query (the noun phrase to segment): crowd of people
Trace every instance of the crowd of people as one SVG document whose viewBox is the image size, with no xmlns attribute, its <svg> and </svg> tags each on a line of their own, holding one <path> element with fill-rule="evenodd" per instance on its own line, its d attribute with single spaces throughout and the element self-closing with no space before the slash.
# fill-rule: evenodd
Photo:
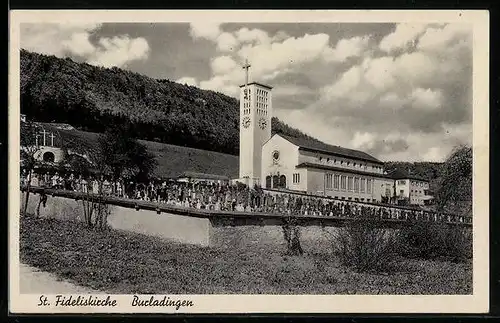
<svg viewBox="0 0 500 323">
<path fill-rule="evenodd" d="M 173 180 L 155 180 L 148 183 L 137 183 L 123 179 L 112 180 L 108 177 L 85 177 L 80 175 L 51 173 L 41 174 L 33 173 L 31 180 L 31 186 L 68 190 L 85 193 L 100 194 L 122 198 L 142 200 L 182 207 L 222 211 L 276 213 L 285 215 L 345 217 L 366 216 L 371 218 L 388 219 L 418 219 L 430 221 L 442 221 L 463 222 L 468 220 L 461 217 L 415 209 L 399 208 L 382 204 L 371 204 L 347 201 L 324 197 L 263 190 L 259 188 L 249 188 L 244 185 L 235 185 L 225 182 L 189 182 Z M 25 172 L 22 172 L 22 185 L 26 185 L 28 180 Z"/>
</svg>

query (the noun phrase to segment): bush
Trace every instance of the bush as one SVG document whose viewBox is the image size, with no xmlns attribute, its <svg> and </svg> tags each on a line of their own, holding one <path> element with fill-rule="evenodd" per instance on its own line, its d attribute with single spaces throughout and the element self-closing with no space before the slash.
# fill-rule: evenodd
<svg viewBox="0 0 500 323">
<path fill-rule="evenodd" d="M 472 230 L 456 225 L 441 223 L 416 222 L 401 230 L 399 236 L 401 248 L 400 249 L 400 254 L 409 258 L 432 259 L 441 259 L 456 262 L 466 261 L 472 257 Z"/>
<path fill-rule="evenodd" d="M 395 270 L 400 261 L 400 257 L 397 251 L 397 235 L 395 231 L 377 227 L 376 220 L 362 216 L 353 220 L 333 234 L 332 245 L 334 254 L 337 256 L 343 265 L 353 268 L 356 272 L 391 272 Z"/>
<path fill-rule="evenodd" d="M 283 234 L 286 245 L 286 254 L 291 255 L 303 255 L 303 250 L 300 243 L 300 227 L 297 223 L 297 219 L 292 216 L 283 218 L 283 222 L 282 226 Z"/>
</svg>

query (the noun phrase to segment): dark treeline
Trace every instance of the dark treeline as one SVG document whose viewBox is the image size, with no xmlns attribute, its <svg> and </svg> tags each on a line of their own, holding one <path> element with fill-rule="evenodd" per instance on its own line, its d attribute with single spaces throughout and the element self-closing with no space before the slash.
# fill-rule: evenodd
<svg viewBox="0 0 500 323">
<path fill-rule="evenodd" d="M 397 171 L 408 172 L 412 175 L 426 179 L 430 181 L 440 176 L 440 172 L 443 163 L 435 162 L 386 162 L 384 165 L 384 169 L 390 173 L 391 172 L 397 170 Z"/>
<path fill-rule="evenodd" d="M 20 71 L 21 81 L 21 112 L 36 121 L 66 123 L 73 125 L 76 129 L 102 133 L 111 125 L 126 125 L 133 137 L 154 141 L 233 154 L 237 154 L 239 147 L 239 103 L 236 99 L 217 92 L 209 91 L 173 82 L 169 80 L 158 80 L 122 69 L 97 67 L 84 63 L 78 63 L 68 58 L 62 59 L 21 50 Z M 307 136 L 298 130 L 290 127 L 273 117 L 272 124 L 273 133 L 283 133 L 293 136 Z"/>
</svg>

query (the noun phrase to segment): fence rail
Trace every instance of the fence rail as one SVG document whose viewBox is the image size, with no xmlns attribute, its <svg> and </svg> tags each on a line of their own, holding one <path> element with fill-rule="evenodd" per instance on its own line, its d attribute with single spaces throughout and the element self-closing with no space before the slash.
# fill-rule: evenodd
<svg viewBox="0 0 500 323">
<path fill-rule="evenodd" d="M 100 198 L 107 204 L 131 208 L 155 211 L 159 214 L 164 213 L 170 213 L 201 218 L 208 218 L 217 225 L 274 224 L 281 224 L 284 218 L 295 217 L 298 224 L 305 225 L 340 226 L 347 221 L 357 220 L 363 212 L 369 212 L 369 216 L 379 221 L 381 226 L 389 227 L 410 225 L 416 221 L 433 222 L 467 226 L 472 226 L 472 216 L 456 215 L 424 211 L 373 205 L 369 207 L 349 207 L 351 202 L 354 206 L 356 202 L 335 201 L 343 208 L 328 209 L 310 214 L 305 214 L 290 210 L 277 209 L 270 212 L 252 212 L 215 210 L 208 208 L 202 208 L 182 207 L 163 203 L 108 196 L 64 190 L 39 187 L 30 187 L 30 192 L 42 195 L 65 197 L 77 200 L 85 198 Z M 26 191 L 26 188 L 21 188 L 21 191 Z"/>
</svg>

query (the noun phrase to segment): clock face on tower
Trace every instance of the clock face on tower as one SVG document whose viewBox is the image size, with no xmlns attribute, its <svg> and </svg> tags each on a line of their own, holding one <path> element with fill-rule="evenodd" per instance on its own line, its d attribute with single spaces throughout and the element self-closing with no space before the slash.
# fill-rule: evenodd
<svg viewBox="0 0 500 323">
<path fill-rule="evenodd" d="M 250 125 L 250 121 L 251 121 L 249 117 L 247 116 L 243 118 L 242 123 L 243 127 L 248 128 Z"/>
<path fill-rule="evenodd" d="M 259 122 L 259 126 L 261 129 L 265 129 L 267 125 L 267 120 L 263 118 L 260 118 Z"/>
</svg>

